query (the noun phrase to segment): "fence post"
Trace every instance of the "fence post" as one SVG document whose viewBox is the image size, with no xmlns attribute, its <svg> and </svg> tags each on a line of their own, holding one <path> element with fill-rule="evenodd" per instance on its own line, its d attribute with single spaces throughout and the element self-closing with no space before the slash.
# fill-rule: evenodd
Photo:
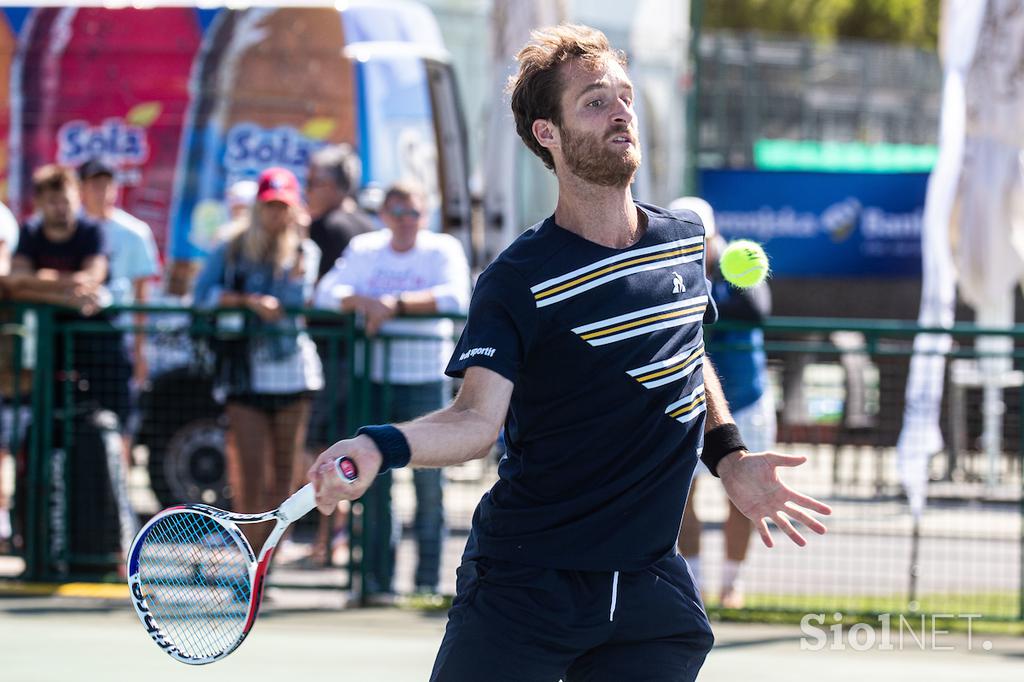
<svg viewBox="0 0 1024 682">
<path fill-rule="evenodd" d="M 1019 469 L 1022 480 L 1018 494 L 1020 526 L 1019 557 L 1018 610 L 1018 620 L 1024 621 L 1024 386 L 1019 388 L 1018 413 L 1018 449 Z"/>
<path fill-rule="evenodd" d="M 395 542 L 391 504 L 392 473 L 388 472 L 377 477 L 362 499 L 362 559 L 359 569 L 362 578 L 358 595 L 360 603 L 366 604 L 367 590 L 367 575 L 372 572 L 374 590 L 394 589 L 393 547 Z M 363 417 L 357 422 L 356 427 L 370 423 L 388 423 L 391 417 L 389 370 L 390 366 L 390 341 L 377 335 L 372 339 L 361 333 L 363 362 L 360 390 Z M 375 386 L 373 373 L 378 350 L 382 351 L 383 376 L 381 386 Z"/>
<path fill-rule="evenodd" d="M 24 578 L 30 581 L 42 580 L 46 578 L 49 537 L 49 523 L 48 514 L 51 504 L 51 489 L 48 463 L 52 445 L 52 433 L 46 425 L 51 424 L 53 419 L 53 324 L 53 309 L 48 306 L 36 306 L 25 314 L 34 314 L 36 318 L 36 338 L 31 400 L 31 423 L 26 461 L 27 477 L 25 540 L 25 555 L 26 567 Z"/>
</svg>

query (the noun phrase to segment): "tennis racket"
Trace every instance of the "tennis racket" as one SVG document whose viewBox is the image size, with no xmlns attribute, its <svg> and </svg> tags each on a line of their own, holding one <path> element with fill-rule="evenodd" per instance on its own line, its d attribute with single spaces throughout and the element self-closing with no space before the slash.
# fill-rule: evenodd
<svg viewBox="0 0 1024 682">
<path fill-rule="evenodd" d="M 276 510 L 259 514 L 238 514 L 199 504 L 187 504 L 169 508 L 154 516 L 136 535 L 128 555 L 128 582 L 134 607 L 148 634 L 157 645 L 176 660 L 193 665 L 212 663 L 227 656 L 239 646 L 251 630 L 260 607 L 266 575 L 276 546 L 288 526 L 316 507 L 313 485 L 309 483 L 286 500 Z M 275 525 L 257 557 L 237 524 L 255 523 L 275 520 Z M 358 469 L 351 458 L 341 457 L 335 461 L 335 469 L 342 480 L 352 484 L 358 479 Z"/>
</svg>

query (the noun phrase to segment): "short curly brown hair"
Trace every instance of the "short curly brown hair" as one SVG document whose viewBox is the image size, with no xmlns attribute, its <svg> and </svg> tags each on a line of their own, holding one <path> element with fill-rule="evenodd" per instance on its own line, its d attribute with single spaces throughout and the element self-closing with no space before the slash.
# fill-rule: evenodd
<svg viewBox="0 0 1024 682">
<path fill-rule="evenodd" d="M 78 190 L 78 179 L 73 169 L 56 164 L 47 164 L 34 170 L 31 181 L 32 185 L 33 196 L 37 198 L 47 191 L 63 192 L 69 189 Z"/>
<path fill-rule="evenodd" d="M 509 79 L 507 90 L 511 95 L 511 106 L 518 134 L 528 148 L 538 156 L 550 170 L 555 171 L 554 161 L 550 152 L 539 144 L 532 131 L 532 123 L 538 119 L 549 119 L 556 125 L 561 126 L 561 113 L 560 99 L 562 91 L 559 66 L 572 59 L 579 59 L 588 64 L 598 64 L 609 58 L 625 67 L 628 61 L 622 51 L 612 49 L 606 36 L 600 31 L 584 25 L 562 24 L 556 26 L 536 30 L 531 33 L 531 40 L 515 55 L 520 67 L 518 73 Z"/>
</svg>

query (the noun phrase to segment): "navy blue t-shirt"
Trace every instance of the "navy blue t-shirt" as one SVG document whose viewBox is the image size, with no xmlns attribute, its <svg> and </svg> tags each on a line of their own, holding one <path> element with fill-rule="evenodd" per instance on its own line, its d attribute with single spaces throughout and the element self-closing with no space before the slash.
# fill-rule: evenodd
<svg viewBox="0 0 1024 682">
<path fill-rule="evenodd" d="M 467 324 L 446 373 L 461 377 L 470 366 L 487 367 L 514 382 L 514 388 L 505 425 L 507 452 L 499 466 L 499 480 L 482 499 L 474 515 L 473 531 L 478 551 L 485 556 L 549 568 L 583 570 L 640 570 L 673 553 L 689 483 L 703 444 L 705 405 L 703 374 L 703 324 L 717 318 L 704 274 L 704 230 L 695 213 L 638 205 L 648 215 L 648 230 L 634 246 L 619 250 L 598 245 L 560 227 L 551 218 L 525 232 L 482 273 L 472 299 Z"/>
<path fill-rule="evenodd" d="M 71 238 L 62 242 L 54 242 L 46 237 L 39 220 L 33 220 L 22 226 L 16 255 L 25 256 L 31 261 L 35 269 L 52 269 L 62 273 L 70 273 L 80 271 L 89 257 L 103 254 L 105 245 L 101 226 L 92 220 L 84 217 L 78 217 L 76 229 Z"/>
</svg>

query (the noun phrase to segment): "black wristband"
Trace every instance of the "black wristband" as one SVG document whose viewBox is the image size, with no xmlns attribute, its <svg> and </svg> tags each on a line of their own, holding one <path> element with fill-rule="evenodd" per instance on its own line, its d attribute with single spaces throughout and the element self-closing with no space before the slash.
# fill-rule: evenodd
<svg viewBox="0 0 1024 682">
<path fill-rule="evenodd" d="M 382 456 L 382 463 L 378 475 L 382 474 L 391 469 L 405 467 L 411 459 L 411 451 L 407 440 L 402 432 L 393 425 L 372 425 L 360 427 L 355 435 L 367 435 L 376 445 Z"/>
<path fill-rule="evenodd" d="M 731 423 L 727 423 L 716 427 L 705 433 L 703 450 L 701 455 L 701 459 L 713 475 L 718 477 L 717 466 L 727 455 L 740 450 L 747 450 L 747 447 L 743 441 L 737 426 Z"/>
</svg>

